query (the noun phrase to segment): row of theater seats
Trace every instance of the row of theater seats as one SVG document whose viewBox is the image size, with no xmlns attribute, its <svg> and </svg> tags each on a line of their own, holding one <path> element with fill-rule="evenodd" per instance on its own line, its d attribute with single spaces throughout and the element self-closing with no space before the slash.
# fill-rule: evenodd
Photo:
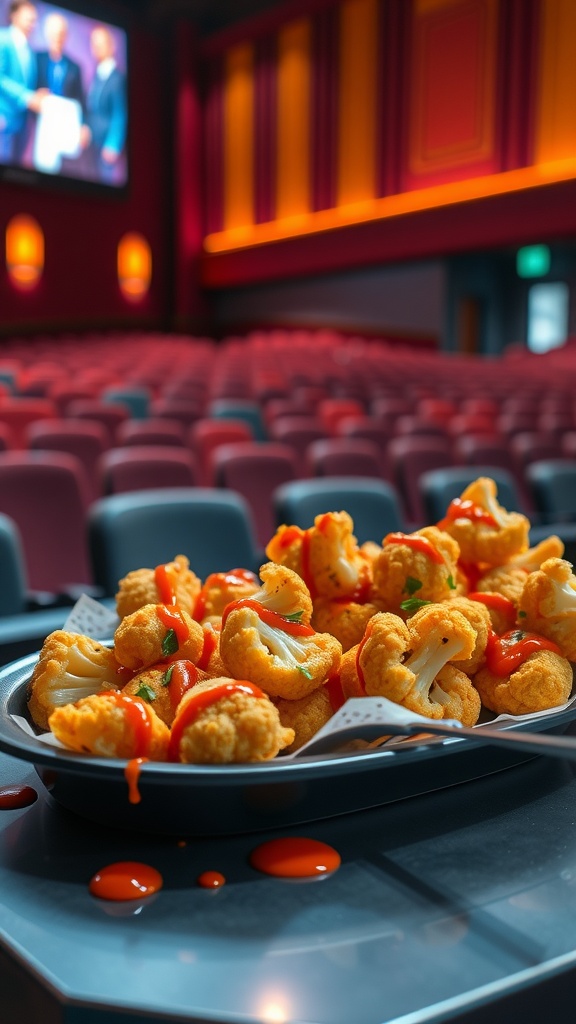
<svg viewBox="0 0 576 1024">
<path fill-rule="evenodd" d="M 105 497 L 86 508 L 74 504 L 78 496 L 66 488 L 73 478 L 67 456 L 56 457 L 62 462 L 51 464 L 40 503 L 37 489 L 29 490 L 23 506 L 12 516 L 0 516 L 0 664 L 38 647 L 47 633 L 63 624 L 67 606 L 83 591 L 111 602 L 119 580 L 127 571 L 171 560 L 177 553 L 186 554 L 199 577 L 238 566 L 257 569 L 265 556 L 256 536 L 250 508 L 240 495 L 230 491 L 207 488 L 155 489 Z M 304 528 L 312 525 L 315 516 L 326 511 L 345 509 L 351 514 L 358 541 L 381 540 L 388 532 L 408 528 L 394 487 L 385 481 L 358 477 L 327 477 L 322 479 L 291 481 L 275 489 L 271 497 L 274 524 L 293 523 Z M 572 561 L 576 555 L 576 461 L 537 462 L 532 468 L 536 496 L 544 522 L 531 528 L 532 544 L 552 532 L 559 533 L 566 545 L 566 556 Z M 437 522 L 451 501 L 477 474 L 471 467 L 454 467 L 424 473 L 420 482 L 427 522 Z M 481 467 L 481 472 L 496 479 L 500 502 L 509 509 L 523 509 L 513 476 L 495 467 Z M 39 584 L 58 593 L 50 608 L 45 595 L 35 595 L 36 610 L 31 612 L 30 590 Z"/>
</svg>

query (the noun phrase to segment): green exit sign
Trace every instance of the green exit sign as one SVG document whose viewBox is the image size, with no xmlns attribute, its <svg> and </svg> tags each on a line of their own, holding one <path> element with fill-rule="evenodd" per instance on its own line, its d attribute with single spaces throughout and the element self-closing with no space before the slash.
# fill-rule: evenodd
<svg viewBox="0 0 576 1024">
<path fill-rule="evenodd" d="M 548 246 L 543 244 L 527 246 L 518 249 L 516 256 L 516 268 L 518 276 L 522 278 L 529 278 L 542 277 L 549 273 L 551 260 L 550 250 Z"/>
</svg>

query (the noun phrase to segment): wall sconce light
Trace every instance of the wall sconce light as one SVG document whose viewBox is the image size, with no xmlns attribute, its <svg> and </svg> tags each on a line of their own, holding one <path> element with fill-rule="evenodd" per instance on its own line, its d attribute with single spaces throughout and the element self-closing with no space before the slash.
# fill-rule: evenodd
<svg viewBox="0 0 576 1024">
<path fill-rule="evenodd" d="M 9 277 L 14 286 L 21 290 L 31 290 L 37 285 L 43 272 L 44 266 L 44 234 L 38 222 L 32 216 L 21 214 L 13 217 L 9 222 L 6 229 L 6 264 Z"/>
<path fill-rule="evenodd" d="M 119 286 L 123 294 L 129 301 L 136 302 L 142 300 L 149 290 L 152 270 L 152 258 L 149 244 L 143 236 L 135 232 L 129 232 L 122 237 L 119 243 L 117 257 Z"/>
</svg>

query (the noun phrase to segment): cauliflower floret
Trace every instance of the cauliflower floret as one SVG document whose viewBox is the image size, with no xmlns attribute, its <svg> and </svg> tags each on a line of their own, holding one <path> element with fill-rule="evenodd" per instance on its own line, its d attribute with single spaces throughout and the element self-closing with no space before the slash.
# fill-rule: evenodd
<svg viewBox="0 0 576 1024">
<path fill-rule="evenodd" d="M 479 601 L 471 600 L 465 597 L 457 597 L 452 599 L 450 606 L 463 614 L 476 633 L 476 638 L 472 654 L 467 659 L 451 659 L 451 664 L 465 673 L 469 676 L 473 676 L 483 662 L 489 634 L 492 628 L 491 617 L 487 606 Z"/>
<path fill-rule="evenodd" d="M 487 662 L 474 677 L 474 683 L 485 707 L 499 714 L 521 715 L 546 710 L 565 703 L 570 697 L 573 680 L 572 668 L 568 660 L 555 651 L 544 649 L 535 649 L 532 644 L 532 653 L 521 654 L 506 672 L 505 664 L 499 664 L 497 658 L 489 651 Z M 516 650 L 521 651 L 521 645 L 529 638 L 535 638 L 536 645 L 540 639 L 536 634 L 527 634 L 518 629 L 493 640 L 508 656 Z"/>
<path fill-rule="evenodd" d="M 223 572 L 213 573 L 208 576 L 197 596 L 194 607 L 193 616 L 196 620 L 203 622 L 207 620 L 214 622 L 221 617 L 226 605 L 233 601 L 254 595 L 260 586 L 256 574 L 246 569 L 238 568 Z"/>
<path fill-rule="evenodd" d="M 329 693 L 326 686 L 321 686 L 305 697 L 297 700 L 276 699 L 274 702 L 278 710 L 282 726 L 294 730 L 294 739 L 286 748 L 286 753 L 291 753 L 298 749 L 308 742 L 323 725 L 332 717 L 333 709 Z"/>
<path fill-rule="evenodd" d="M 202 653 L 204 638 L 202 627 L 183 608 L 169 608 L 164 605 L 149 604 L 124 617 L 114 635 L 114 645 L 116 657 L 119 663 L 130 669 L 139 670 L 163 661 L 178 653 L 179 657 L 195 663 Z"/>
<path fill-rule="evenodd" d="M 179 706 L 172 730 L 169 754 L 171 760 L 178 760 L 185 763 L 237 763 L 266 761 L 274 757 L 294 740 L 294 730 L 282 726 L 277 709 L 269 698 L 251 683 L 224 677 L 200 683 L 184 697 Z"/>
<path fill-rule="evenodd" d="M 558 646 L 563 656 L 570 661 L 576 660 L 576 577 L 573 572 L 571 563 L 563 559 L 551 558 L 543 563 L 541 569 L 528 575 L 519 603 L 519 619 L 522 623 L 522 627 L 533 631 L 554 641 Z"/>
<path fill-rule="evenodd" d="M 527 578 L 527 574 L 538 570 L 544 562 L 550 558 L 561 558 L 564 551 L 564 544 L 557 535 L 552 535 L 522 554 L 515 557 L 505 564 L 491 569 L 479 578 L 476 588 L 478 592 L 492 592 L 501 594 L 517 606 Z M 500 631 L 495 627 L 496 632 Z"/>
<path fill-rule="evenodd" d="M 250 679 L 271 696 L 295 700 L 304 697 L 318 687 L 330 675 L 337 671 L 341 655 L 341 645 L 331 634 L 315 633 L 313 629 L 298 622 L 291 622 L 255 603 L 253 607 L 240 603 L 224 617 L 220 645 L 221 657 L 230 675 L 236 678 Z"/>
<path fill-rule="evenodd" d="M 353 521 L 347 512 L 329 512 L 315 517 L 314 526 L 305 531 L 296 526 L 281 526 L 268 545 L 265 552 L 270 560 L 286 566 L 297 572 L 305 582 L 313 600 L 317 597 L 333 598 L 351 596 L 361 602 L 369 598 L 372 578 L 371 559 L 358 548 L 357 540 L 353 534 Z"/>
<path fill-rule="evenodd" d="M 343 653 L 360 642 L 364 634 L 367 624 L 374 614 L 382 610 L 382 604 L 371 602 L 360 604 L 351 600 L 342 599 L 334 600 L 319 598 L 314 602 L 312 621 L 313 627 L 319 632 L 329 632 L 338 639 L 342 646 Z"/>
<path fill-rule="evenodd" d="M 253 599 L 268 609 L 282 616 L 296 618 L 298 622 L 308 625 L 311 621 L 312 611 L 312 602 L 309 591 L 302 579 L 297 573 L 282 565 L 270 561 L 262 566 L 259 571 L 263 586 L 253 594 Z"/>
<path fill-rule="evenodd" d="M 128 758 L 144 757 L 153 761 L 162 761 L 167 759 L 170 731 L 148 703 L 122 693 L 109 691 L 83 698 L 75 703 L 59 707 L 50 715 L 49 726 L 54 735 L 68 748 L 79 752 L 103 757 Z"/>
<path fill-rule="evenodd" d="M 114 651 L 83 635 L 58 630 L 50 634 L 44 642 L 32 675 L 29 708 L 32 719 L 39 728 L 48 730 L 48 717 L 56 707 L 71 703 L 95 693 L 120 687 L 119 667 Z"/>
<path fill-rule="evenodd" d="M 459 547 L 449 534 L 431 525 L 411 534 L 393 533 L 384 538 L 382 550 L 374 565 L 374 592 L 387 609 L 399 615 L 407 616 L 420 607 L 420 602 L 437 602 L 449 599 L 455 591 L 457 563 L 459 555 Z"/>
<path fill-rule="evenodd" d="M 132 571 L 119 581 L 119 589 L 116 595 L 117 616 L 121 619 L 145 605 L 163 602 L 168 604 L 174 603 L 183 608 L 192 615 L 196 599 L 201 587 L 201 581 L 189 567 L 189 561 L 185 555 L 177 555 L 173 561 L 152 569 L 144 568 Z M 166 587 L 171 590 L 174 599 L 168 600 L 163 591 Z"/>
<path fill-rule="evenodd" d="M 476 640 L 475 630 L 459 611 L 452 608 L 450 603 L 424 606 L 406 623 L 393 613 L 381 613 L 373 617 L 367 628 L 365 637 L 354 654 L 351 650 L 343 657 L 340 674 L 343 690 L 347 696 L 352 695 L 354 669 L 364 693 L 370 696 L 383 696 L 416 712 L 435 719 L 456 718 L 468 726 L 476 723 L 480 710 L 480 700 L 468 676 L 448 663 L 457 658 L 463 660 L 471 657 Z"/>
<path fill-rule="evenodd" d="M 463 565 L 476 565 L 499 566 L 528 549 L 529 520 L 520 513 L 506 511 L 496 500 L 497 488 L 493 478 L 481 477 L 470 484 L 458 499 L 452 501 L 445 518 L 437 525 L 450 534 L 459 543 Z"/>
</svg>

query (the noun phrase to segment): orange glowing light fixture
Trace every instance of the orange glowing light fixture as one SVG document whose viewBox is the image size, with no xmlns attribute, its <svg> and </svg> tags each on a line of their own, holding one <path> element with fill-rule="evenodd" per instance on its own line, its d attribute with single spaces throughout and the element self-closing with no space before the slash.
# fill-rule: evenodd
<svg viewBox="0 0 576 1024">
<path fill-rule="evenodd" d="M 150 246 L 143 236 L 135 232 L 128 232 L 121 238 L 118 247 L 117 261 L 119 286 L 124 296 L 130 301 L 136 302 L 142 300 L 148 292 L 150 286 L 152 270 L 152 259 Z"/>
<path fill-rule="evenodd" d="M 38 222 L 31 216 L 24 214 L 20 214 L 13 217 L 9 222 L 6 229 L 6 264 L 9 278 L 16 287 L 22 290 L 30 290 L 36 286 L 43 272 L 44 266 L 44 234 Z"/>
</svg>

